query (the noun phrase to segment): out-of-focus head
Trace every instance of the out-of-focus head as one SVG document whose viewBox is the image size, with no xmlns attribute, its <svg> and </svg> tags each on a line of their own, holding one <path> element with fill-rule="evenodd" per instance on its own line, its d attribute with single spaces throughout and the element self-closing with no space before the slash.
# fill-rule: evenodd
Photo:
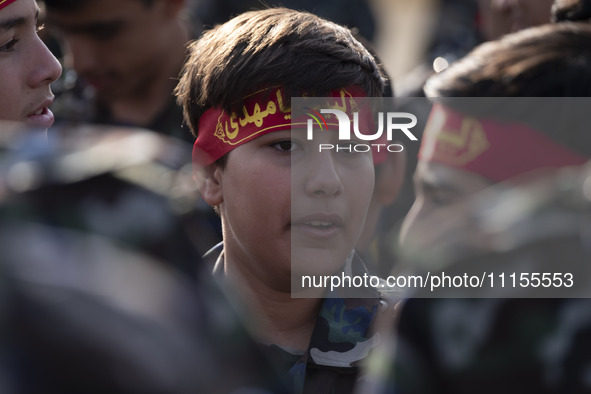
<svg viewBox="0 0 591 394">
<path fill-rule="evenodd" d="M 60 40 L 65 54 L 64 62 L 66 67 L 71 68 L 90 85 L 94 87 L 99 97 L 106 99 L 132 95 L 142 91 L 142 87 L 150 84 L 154 77 L 172 55 L 177 39 L 181 12 L 184 8 L 185 0 L 45 0 L 47 11 L 47 24 Z"/>
<path fill-rule="evenodd" d="M 504 35 L 535 26 L 545 24 L 550 22 L 550 12 L 553 0 L 478 0 L 482 34 L 486 40 L 496 40 Z"/>
<path fill-rule="evenodd" d="M 548 24 L 510 35 L 498 41 L 485 43 L 448 69 L 429 80 L 425 88 L 426 94 L 436 102 L 424 134 L 415 179 L 417 198 L 403 225 L 403 238 L 408 237 L 414 223 L 434 209 L 451 204 L 494 183 L 506 181 L 536 170 L 582 164 L 591 155 L 589 135 L 583 131 L 587 115 L 584 102 L 555 98 L 560 97 L 587 97 L 591 92 L 591 26 L 584 24 L 552 25 Z M 461 97 L 480 97 L 467 100 Z"/>
<path fill-rule="evenodd" d="M 53 115 L 48 108 L 52 102 L 53 96 L 50 86 L 61 74 L 61 66 L 42 41 L 37 34 L 37 19 L 39 10 L 34 0 L 5 0 L 0 2 L 0 119 L 22 122 L 34 127 L 46 129 L 53 124 Z"/>
</svg>

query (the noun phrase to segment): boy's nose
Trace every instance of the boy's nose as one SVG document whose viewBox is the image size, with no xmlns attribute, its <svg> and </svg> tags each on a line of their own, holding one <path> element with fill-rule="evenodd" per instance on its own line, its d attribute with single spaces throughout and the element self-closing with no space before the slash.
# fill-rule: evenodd
<svg viewBox="0 0 591 394">
<path fill-rule="evenodd" d="M 38 38 L 33 59 L 35 59 L 36 66 L 30 74 L 29 77 L 29 82 L 30 86 L 35 88 L 43 85 L 47 85 L 53 82 L 59 78 L 62 72 L 62 68 L 59 62 L 42 41 Z"/>
<path fill-rule="evenodd" d="M 318 160 L 315 161 L 315 165 L 311 166 L 310 173 L 307 180 L 305 189 L 308 194 L 315 197 L 336 197 L 343 193 L 343 185 L 337 164 L 330 153 L 326 152 L 318 153 Z"/>
</svg>

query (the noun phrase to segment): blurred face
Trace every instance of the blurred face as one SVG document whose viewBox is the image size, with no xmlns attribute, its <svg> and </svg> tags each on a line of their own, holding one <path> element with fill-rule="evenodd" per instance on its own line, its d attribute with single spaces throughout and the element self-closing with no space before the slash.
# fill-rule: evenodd
<svg viewBox="0 0 591 394">
<path fill-rule="evenodd" d="M 420 242 L 421 235 L 415 231 L 417 222 L 421 221 L 432 212 L 454 204 L 479 191 L 484 189 L 493 183 L 480 175 L 430 161 L 419 161 L 414 177 L 416 199 L 413 205 L 404 220 L 401 231 L 401 244 L 409 241 L 416 245 Z"/>
<path fill-rule="evenodd" d="M 168 60 L 171 46 L 171 35 L 177 22 L 176 15 L 170 12 L 170 1 L 157 0 L 150 6 L 139 0 L 94 0 L 78 9 L 63 11 L 48 10 L 48 25 L 58 33 L 64 48 L 66 66 L 73 69 L 89 84 L 94 87 L 98 96 L 106 99 L 125 97 L 143 92 L 144 87 L 153 81 L 164 62 Z"/>
<path fill-rule="evenodd" d="M 506 34 L 550 22 L 552 0 L 479 0 L 479 8 L 481 16 L 483 35 L 488 40 L 494 40 Z"/>
<path fill-rule="evenodd" d="M 318 133 L 314 141 L 307 141 L 305 132 L 285 130 L 266 134 L 235 149 L 229 154 L 226 169 L 217 171 L 223 195 L 220 207 L 224 228 L 224 242 L 227 261 L 238 266 L 244 277 L 254 276 L 276 290 L 290 292 L 292 261 L 294 269 L 308 274 L 333 273 L 341 267 L 352 250 L 362 230 L 373 189 L 374 177 L 371 153 L 318 152 L 318 143 L 334 143 L 338 133 Z"/>
<path fill-rule="evenodd" d="M 47 128 L 53 124 L 53 115 L 48 108 L 54 98 L 49 84 L 56 80 L 61 75 L 61 66 L 37 35 L 37 21 L 38 9 L 34 0 L 18 0 L 0 10 L 0 119 L 24 122 L 34 127 Z"/>
</svg>

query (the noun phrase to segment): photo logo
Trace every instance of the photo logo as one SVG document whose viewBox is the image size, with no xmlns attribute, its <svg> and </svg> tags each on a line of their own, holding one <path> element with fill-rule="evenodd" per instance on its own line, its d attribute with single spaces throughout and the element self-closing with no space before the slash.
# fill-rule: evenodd
<svg viewBox="0 0 591 394">
<path fill-rule="evenodd" d="M 410 141 L 418 141 L 417 137 L 410 131 L 417 123 L 417 119 L 414 114 L 403 112 L 378 112 L 378 117 L 377 121 L 378 125 L 377 130 L 370 135 L 367 129 L 362 133 L 359 128 L 360 120 L 360 112 L 352 112 L 353 120 L 352 121 L 347 113 L 338 109 L 320 109 L 320 113 L 308 107 L 305 108 L 315 113 L 305 113 L 313 119 L 307 119 L 307 139 L 312 141 L 314 132 L 314 120 L 322 131 L 325 126 L 328 130 L 328 124 L 322 114 L 330 114 L 334 116 L 338 123 L 338 137 L 339 141 L 351 141 L 352 137 L 352 130 L 355 139 L 362 141 L 374 141 L 374 143 L 368 144 L 356 144 L 343 146 L 331 144 L 319 144 L 319 151 L 326 150 L 334 150 L 339 151 L 346 150 L 350 152 L 366 152 L 373 148 L 379 151 L 381 147 L 390 152 L 400 152 L 405 148 L 400 144 L 387 144 L 383 142 L 385 140 L 391 142 L 395 136 L 398 137 L 401 131 Z M 373 119 L 369 123 L 367 117 L 365 117 L 363 124 L 374 124 Z"/>
<path fill-rule="evenodd" d="M 316 117 L 315 115 L 310 113 L 305 113 L 314 119 L 319 126 L 322 131 L 323 129 L 322 123 L 319 120 L 318 118 L 322 119 L 324 125 L 328 130 L 328 126 L 326 121 L 322 115 L 320 113 L 309 107 L 304 107 L 309 110 L 310 110 L 316 114 Z M 311 120 L 308 120 L 308 122 L 311 122 Z M 307 127 L 309 127 L 308 131 L 310 128 L 310 126 Z"/>
</svg>

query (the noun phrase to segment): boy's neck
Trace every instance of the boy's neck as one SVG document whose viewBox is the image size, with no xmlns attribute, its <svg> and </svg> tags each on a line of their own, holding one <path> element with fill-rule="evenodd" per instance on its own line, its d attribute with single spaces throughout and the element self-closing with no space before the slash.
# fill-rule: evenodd
<svg viewBox="0 0 591 394">
<path fill-rule="evenodd" d="M 299 350 L 307 350 L 316 321 L 317 315 L 322 302 L 322 298 L 292 298 L 290 290 L 282 291 L 274 289 L 249 273 L 239 269 L 241 265 L 235 264 L 237 260 L 232 260 L 232 256 L 225 251 L 224 277 L 235 290 L 254 317 L 252 321 L 246 323 L 252 326 L 255 336 L 262 343 L 279 345 Z"/>
</svg>

